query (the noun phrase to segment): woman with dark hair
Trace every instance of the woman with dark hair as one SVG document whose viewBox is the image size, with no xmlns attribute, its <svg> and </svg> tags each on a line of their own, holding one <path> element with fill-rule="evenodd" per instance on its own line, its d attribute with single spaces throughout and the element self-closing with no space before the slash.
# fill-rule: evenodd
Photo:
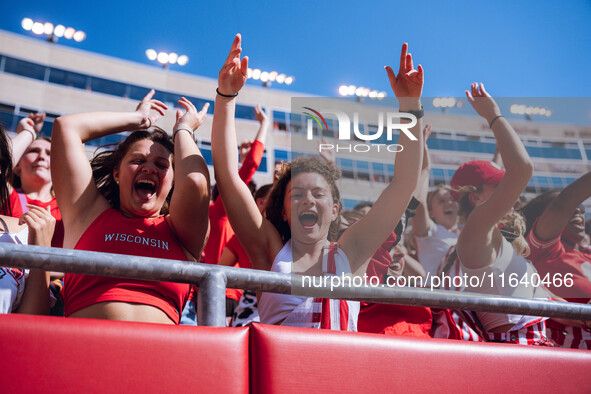
<svg viewBox="0 0 591 394">
<path fill-rule="evenodd" d="M 456 170 L 451 181 L 454 198 L 459 201 L 459 214 L 466 220 L 456 244 L 456 265 L 467 278 L 488 278 L 478 286 L 471 279 L 463 284 L 463 290 L 510 297 L 536 298 L 549 296 L 543 289 L 525 285 L 507 286 L 502 281 L 501 274 L 507 277 L 515 273 L 520 278 L 534 274 L 536 269 L 522 255 L 527 253 L 527 246 L 523 237 L 525 228 L 523 219 L 517 214 L 512 212 L 513 205 L 525 188 L 533 172 L 533 164 L 516 132 L 502 115 L 495 101 L 486 91 L 483 84 L 473 83 L 470 91 L 466 91 L 468 101 L 480 116 L 486 120 L 494 135 L 507 171 L 502 171 L 496 164 L 486 161 L 473 161 L 465 163 Z M 473 320 L 475 328 L 485 341 L 496 341 L 535 345 L 548 344 L 545 332 L 545 318 L 497 313 L 480 312 L 472 313 L 464 312 L 463 316 L 468 320 Z"/>
<path fill-rule="evenodd" d="M 254 268 L 281 272 L 314 276 L 347 274 L 364 275 L 368 260 L 389 235 L 404 212 L 410 200 L 418 178 L 422 156 L 422 138 L 420 120 L 410 129 L 418 141 L 412 141 L 402 132 L 398 143 L 404 146 L 404 153 L 397 154 L 395 160 L 395 176 L 366 216 L 347 229 L 336 243 L 338 220 L 341 207 L 339 191 L 336 182 L 340 174 L 335 165 L 316 158 L 298 158 L 285 168 L 270 193 L 264 215 L 260 212 L 249 191 L 237 175 L 236 138 L 234 120 L 236 97 L 246 81 L 248 58 L 241 58 L 241 36 L 237 34 L 228 57 L 219 74 L 212 137 L 212 149 L 216 179 L 229 218 L 237 236 L 246 250 Z M 263 293 L 259 301 L 259 313 L 263 323 L 346 330 L 356 330 L 359 303 L 352 302 Z M 420 119 L 423 68 L 418 65 L 418 71 L 413 69 L 412 58 L 405 43 L 402 48 L 400 69 L 397 76 L 388 66 L 387 71 L 393 89 L 400 102 L 400 112 L 415 112 Z"/>
<path fill-rule="evenodd" d="M 62 212 L 65 228 L 64 246 L 69 248 L 181 260 L 200 255 L 208 232 L 209 175 L 206 164 L 195 142 L 193 133 L 206 118 L 208 103 L 199 113 L 191 102 L 184 98 L 178 101 L 185 111 L 177 110 L 172 140 L 164 131 L 152 126 L 159 116 L 149 114 L 153 110 L 163 116 L 167 107 L 163 102 L 152 99 L 155 90 L 151 90 L 139 104 L 136 111 L 124 113 L 100 112 L 69 115 L 57 119 L 54 124 L 52 146 L 54 161 L 52 167 L 56 195 Z M 189 293 L 189 284 L 121 279 L 66 273 L 64 290 L 65 316 L 173 324 L 179 324 L 180 315 Z M 127 130 L 138 130 L 131 134 L 113 151 L 100 153 L 89 165 L 83 146 L 84 142 Z"/>
<path fill-rule="evenodd" d="M 28 204 L 28 211 L 19 218 L 11 217 L 12 209 L 10 202 L 10 187 L 9 182 L 13 174 L 11 145 L 2 126 L 0 124 L 0 210 L 3 214 L 0 214 L 0 242 L 44 246 L 49 246 L 52 238 L 55 225 L 55 220 L 48 210 Z M 0 313 L 16 312 L 34 314 L 49 314 L 49 274 L 44 271 L 36 270 L 27 270 L 15 268 L 0 267 Z"/>
<path fill-rule="evenodd" d="M 527 221 L 527 240 L 531 252 L 529 256 L 544 283 L 553 294 L 569 302 L 591 303 L 591 249 L 581 244 L 585 237 L 585 207 L 581 204 L 591 196 L 591 171 L 572 183 L 560 192 L 555 191 L 543 193 L 524 206 L 521 210 Z M 555 319 L 548 321 L 548 331 L 553 340 L 562 346 L 572 348 L 591 349 L 591 322 L 583 322 Z"/>
</svg>

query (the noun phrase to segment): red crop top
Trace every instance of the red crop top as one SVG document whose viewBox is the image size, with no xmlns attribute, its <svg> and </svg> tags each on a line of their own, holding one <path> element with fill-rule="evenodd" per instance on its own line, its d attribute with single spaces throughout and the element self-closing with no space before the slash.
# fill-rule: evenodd
<svg viewBox="0 0 591 394">
<path fill-rule="evenodd" d="M 126 218 L 117 210 L 110 208 L 105 211 L 89 226 L 76 245 L 74 249 L 178 260 L 187 260 L 179 244 L 175 235 L 167 223 L 164 216 L 152 220 L 145 218 L 134 219 Z M 64 279 L 65 316 L 67 316 L 81 309 L 100 302 L 115 301 L 150 305 L 162 309 L 177 325 L 180 320 L 180 314 L 188 297 L 190 284 L 126 279 L 75 274 L 67 273 Z"/>
</svg>

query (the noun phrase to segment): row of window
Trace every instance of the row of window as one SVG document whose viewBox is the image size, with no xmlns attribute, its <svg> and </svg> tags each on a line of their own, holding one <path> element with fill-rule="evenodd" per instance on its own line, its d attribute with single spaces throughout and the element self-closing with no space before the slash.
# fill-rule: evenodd
<svg viewBox="0 0 591 394">
<path fill-rule="evenodd" d="M 386 164 L 378 162 L 371 162 L 360 160 L 345 159 L 337 158 L 336 163 L 340 169 L 344 178 L 364 181 L 379 182 L 383 183 L 390 182 L 394 174 L 394 166 L 391 164 Z M 558 189 L 562 189 L 576 179 L 575 177 L 544 176 L 538 175 L 533 176 L 528 185 L 526 191 L 532 193 L 540 193 L 549 190 Z M 433 186 L 439 184 L 449 184 L 456 169 L 432 168 L 430 174 L 430 185 Z M 301 156 L 309 155 L 310 154 L 296 151 L 292 152 L 280 149 L 275 149 L 275 161 L 290 161 L 294 158 Z"/>
<path fill-rule="evenodd" d="M 385 183 L 392 179 L 394 172 L 394 166 L 390 164 L 343 158 L 337 158 L 337 165 L 341 170 L 344 178 L 366 181 Z M 535 175 L 530 181 L 527 192 L 538 193 L 546 190 L 563 188 L 575 179 L 571 177 L 548 177 Z M 8 105 L 0 104 L 0 121 L 7 130 L 15 132 L 18 121 L 32 111 L 23 107 L 17 112 L 14 107 Z M 430 180 L 432 185 L 443 183 L 450 184 L 454 169 L 432 168 Z M 297 157 L 308 154 L 296 151 L 292 152 L 284 149 L 275 149 L 274 154 L 275 162 L 283 161 L 288 162 Z M 89 142 L 88 145 L 97 147 L 110 144 L 117 144 L 126 137 L 121 134 L 114 134 Z M 60 115 L 48 114 L 42 130 L 41 135 L 50 137 L 54 119 Z M 212 165 L 210 142 L 202 141 L 199 146 L 208 165 Z M 267 153 L 265 152 L 262 162 L 258 170 L 260 172 L 267 173 Z M 591 146 L 585 145 L 586 149 L 591 150 Z"/>
<path fill-rule="evenodd" d="M 150 91 L 149 87 L 133 85 L 35 63 L 7 56 L 0 55 L 0 72 L 4 72 L 75 88 L 136 100 L 140 100 Z M 429 149 L 493 154 L 495 148 L 495 141 L 482 141 L 478 136 L 472 136 L 439 132 L 432 136 L 428 142 Z M 525 140 L 525 144 L 530 156 L 542 158 L 583 160 L 583 156 L 576 143 L 559 143 L 548 141 L 531 141 Z M 306 128 L 307 117 L 300 114 L 280 111 L 273 111 L 274 126 L 276 130 L 280 130 L 297 133 L 304 132 Z M 178 102 L 182 95 L 172 92 L 156 91 L 154 98 L 166 103 L 171 107 L 178 107 Z M 236 117 L 240 119 L 255 120 L 254 107 L 238 104 L 236 108 Z M 322 131 L 325 137 L 334 137 L 337 126 L 335 119 L 326 118 L 328 130 Z M 214 102 L 203 98 L 192 97 L 187 97 L 199 109 L 208 101 L 212 107 Z M 10 130 L 15 126 L 15 119 L 8 119 L 4 113 L 2 119 Z M 360 124 L 359 128 L 362 133 L 368 130 L 377 130 L 377 126 Z M 384 135 L 374 143 L 396 143 L 386 141 L 386 136 Z M 585 145 L 587 157 L 591 157 L 591 146 Z M 315 134 L 319 132 L 315 127 Z"/>
<path fill-rule="evenodd" d="M 457 134 L 453 135 L 447 132 L 434 132 L 428 141 L 428 148 L 434 150 L 439 150 L 493 154 L 496 147 L 494 139 L 483 138 L 473 135 Z M 582 160 L 583 156 L 577 143 L 569 142 L 557 142 L 525 139 L 524 143 L 530 156 L 540 158 L 563 159 Z M 303 133 L 307 131 L 307 117 L 297 114 L 280 111 L 273 111 L 274 126 L 276 130 L 298 133 Z M 338 127 L 337 122 L 331 119 L 325 119 L 328 130 L 322 130 L 323 137 L 335 138 L 337 135 L 336 131 Z M 367 125 L 359 124 L 359 131 L 370 133 L 378 129 L 377 125 Z M 387 144 L 396 143 L 396 141 L 387 141 L 385 133 L 373 143 Z M 318 136 L 320 131 L 314 123 L 313 128 L 314 135 Z M 586 147 L 587 157 L 590 158 L 591 147 Z"/>
<path fill-rule="evenodd" d="M 141 100 L 150 91 L 151 87 L 139 86 L 106 79 L 62 69 L 47 66 L 11 57 L 0 55 L 0 71 L 69 87 L 136 100 Z M 199 110 L 208 102 L 211 107 L 209 111 L 213 112 L 213 101 L 203 98 L 189 96 L 176 93 L 157 90 L 153 98 L 164 102 L 171 108 L 175 107 L 180 108 L 178 102 L 183 96 L 190 100 Z M 237 104 L 236 109 L 236 117 L 242 119 L 255 120 L 254 107 L 245 105 Z"/>
</svg>

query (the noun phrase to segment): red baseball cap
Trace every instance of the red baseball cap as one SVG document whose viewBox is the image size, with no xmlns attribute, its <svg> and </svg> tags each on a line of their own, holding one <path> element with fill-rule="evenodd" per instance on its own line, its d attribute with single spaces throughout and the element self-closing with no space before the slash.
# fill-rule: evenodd
<svg viewBox="0 0 591 394">
<path fill-rule="evenodd" d="M 456 170 L 451 180 L 451 185 L 452 189 L 451 194 L 454 199 L 458 200 L 460 196 L 456 190 L 464 186 L 479 186 L 485 184 L 497 185 L 506 173 L 496 164 L 490 161 L 478 160 L 464 163 Z"/>
</svg>

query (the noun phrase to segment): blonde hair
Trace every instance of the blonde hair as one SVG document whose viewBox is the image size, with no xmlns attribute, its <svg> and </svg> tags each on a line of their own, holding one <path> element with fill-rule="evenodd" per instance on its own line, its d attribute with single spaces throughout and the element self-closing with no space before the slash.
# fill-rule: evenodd
<svg viewBox="0 0 591 394">
<path fill-rule="evenodd" d="M 510 241 L 517 255 L 522 255 L 526 258 L 530 253 L 530 249 L 524 236 L 527 226 L 524 218 L 520 213 L 513 211 L 504 216 L 499 223 L 503 225 L 503 226 L 500 230 L 503 236 Z"/>
<path fill-rule="evenodd" d="M 526 241 L 524 236 L 526 232 L 526 222 L 523 216 L 517 212 L 512 211 L 501 218 L 499 222 L 501 234 L 511 243 L 517 255 L 522 255 L 526 258 L 530 253 L 530 249 Z M 469 198 L 469 194 L 482 191 L 482 186 L 468 186 L 464 186 L 453 190 L 460 195 L 459 202 L 459 214 L 463 221 L 465 222 L 472 211 L 474 207 Z"/>
</svg>

